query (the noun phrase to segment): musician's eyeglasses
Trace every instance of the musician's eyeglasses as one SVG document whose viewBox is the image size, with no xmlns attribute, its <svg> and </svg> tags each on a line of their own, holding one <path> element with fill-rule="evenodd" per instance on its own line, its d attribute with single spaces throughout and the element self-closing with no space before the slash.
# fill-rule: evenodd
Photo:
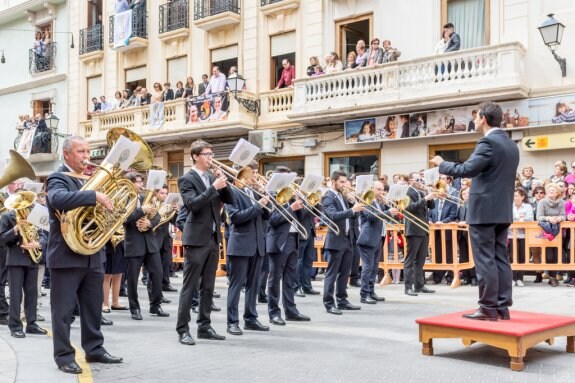
<svg viewBox="0 0 575 383">
<path fill-rule="evenodd" d="M 542 191 L 539 191 L 535 192 L 535 194 L 544 194 L 546 193 Z"/>
<path fill-rule="evenodd" d="M 201 153 L 198 155 L 209 157 L 214 157 L 214 153 L 212 152 L 204 152 L 206 153 Z"/>
</svg>

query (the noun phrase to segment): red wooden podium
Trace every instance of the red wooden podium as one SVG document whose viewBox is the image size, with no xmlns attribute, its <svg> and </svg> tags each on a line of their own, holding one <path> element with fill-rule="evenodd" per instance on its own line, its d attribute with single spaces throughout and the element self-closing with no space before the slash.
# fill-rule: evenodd
<svg viewBox="0 0 575 383">
<path fill-rule="evenodd" d="M 524 358 L 528 349 L 542 342 L 552 345 L 555 337 L 566 336 L 567 340 L 566 352 L 575 353 L 575 317 L 562 316 L 516 311 L 511 311 L 511 320 L 487 321 L 472 320 L 463 318 L 461 314 L 470 313 L 474 311 L 466 311 L 415 320 L 419 325 L 419 337 L 422 344 L 422 354 L 427 355 L 433 355 L 433 338 L 460 338 L 466 347 L 476 342 L 484 343 L 507 351 L 511 359 L 510 368 L 514 371 L 521 371 L 524 367 Z"/>
</svg>

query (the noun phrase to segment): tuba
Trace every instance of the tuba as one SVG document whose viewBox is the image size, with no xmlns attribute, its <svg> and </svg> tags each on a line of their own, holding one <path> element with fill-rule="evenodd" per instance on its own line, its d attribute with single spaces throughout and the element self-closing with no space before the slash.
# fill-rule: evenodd
<svg viewBox="0 0 575 383">
<path fill-rule="evenodd" d="M 30 212 L 30 208 L 36 200 L 36 193 L 29 191 L 20 191 L 7 198 L 4 205 L 6 209 L 15 211 L 16 224 L 18 228 L 23 244 L 28 244 L 32 242 L 39 242 L 39 236 L 38 229 L 34 225 L 27 222 L 27 217 Z M 42 256 L 42 252 L 41 249 L 27 249 L 28 252 L 31 258 L 34 263 L 39 263 Z"/>
<path fill-rule="evenodd" d="M 10 158 L 9 162 L 5 168 L 3 173 L 0 179 L 0 189 L 17 180 L 21 178 L 27 178 L 34 180 L 36 176 L 34 171 L 28 162 L 17 152 L 13 150 L 9 151 Z M 0 214 L 6 211 L 4 198 L 0 194 Z"/>
<path fill-rule="evenodd" d="M 90 190 L 104 192 L 111 200 L 114 207 L 114 211 L 108 211 L 102 204 L 98 203 L 94 206 L 87 206 L 78 208 L 62 213 L 60 217 L 62 234 L 68 246 L 74 251 L 83 255 L 92 255 L 104 247 L 112 238 L 126 219 L 136 208 L 138 195 L 133 183 L 122 177 L 124 172 L 119 166 L 106 162 L 99 165 L 91 164 L 97 167 L 96 171 L 80 191 Z M 116 128 L 108 130 L 107 139 L 108 146 L 112 147 L 121 135 L 140 145 L 140 149 L 131 167 L 136 170 L 143 171 L 151 167 L 153 159 L 153 152 L 146 142 L 138 135 L 125 128 Z"/>
</svg>

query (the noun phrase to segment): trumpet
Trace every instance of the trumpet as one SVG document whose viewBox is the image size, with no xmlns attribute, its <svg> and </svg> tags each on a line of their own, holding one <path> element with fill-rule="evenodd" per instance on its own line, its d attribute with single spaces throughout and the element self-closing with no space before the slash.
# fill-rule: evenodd
<svg viewBox="0 0 575 383">
<path fill-rule="evenodd" d="M 398 231 L 400 231 L 399 227 L 395 226 L 401 223 L 390 215 L 381 210 L 376 208 L 371 205 L 375 198 L 375 194 L 373 190 L 369 190 L 364 193 L 360 196 L 357 195 L 352 188 L 346 186 L 344 189 L 344 193 L 351 196 L 354 199 L 364 205 L 365 209 L 364 211 L 385 223 L 393 228 Z M 388 218 L 392 223 L 386 221 L 383 217 Z"/>
</svg>

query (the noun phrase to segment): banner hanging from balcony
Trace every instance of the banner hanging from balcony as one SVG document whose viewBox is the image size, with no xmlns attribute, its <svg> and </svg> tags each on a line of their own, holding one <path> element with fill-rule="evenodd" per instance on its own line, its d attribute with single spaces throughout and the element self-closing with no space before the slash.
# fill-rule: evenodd
<svg viewBox="0 0 575 383">
<path fill-rule="evenodd" d="M 187 124 L 193 124 L 202 122 L 227 120 L 228 116 L 229 108 L 228 96 L 227 92 L 221 92 L 203 96 L 195 97 L 187 102 Z"/>
<path fill-rule="evenodd" d="M 116 48 L 128 45 L 130 37 L 132 34 L 132 9 L 122 12 L 115 14 L 114 19 L 114 48 Z"/>
<path fill-rule="evenodd" d="M 164 102 L 158 102 L 150 104 L 149 109 L 149 121 L 151 130 L 157 130 L 161 128 L 164 122 Z"/>
</svg>

